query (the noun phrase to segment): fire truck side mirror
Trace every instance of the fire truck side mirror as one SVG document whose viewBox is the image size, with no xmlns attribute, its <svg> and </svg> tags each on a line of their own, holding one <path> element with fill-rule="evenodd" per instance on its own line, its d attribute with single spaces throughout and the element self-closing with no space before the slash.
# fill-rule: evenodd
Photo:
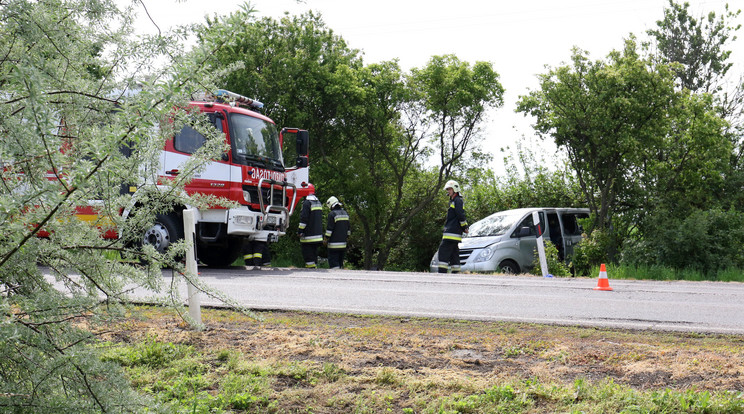
<svg viewBox="0 0 744 414">
<path fill-rule="evenodd" d="M 307 156 L 298 156 L 296 162 L 296 167 L 299 168 L 303 168 L 308 167 L 309 164 Z"/>
<path fill-rule="evenodd" d="M 296 146 L 298 157 L 304 157 L 306 158 L 309 153 L 309 132 L 306 130 L 299 130 L 296 135 Z"/>
</svg>

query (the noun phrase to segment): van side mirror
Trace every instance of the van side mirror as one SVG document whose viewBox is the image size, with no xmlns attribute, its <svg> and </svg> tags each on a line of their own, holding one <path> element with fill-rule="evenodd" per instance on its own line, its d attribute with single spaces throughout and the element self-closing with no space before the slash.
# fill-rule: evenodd
<svg viewBox="0 0 744 414">
<path fill-rule="evenodd" d="M 296 147 L 298 156 L 300 157 L 304 156 L 306 158 L 309 153 L 309 132 L 306 130 L 299 130 L 296 135 Z"/>
</svg>

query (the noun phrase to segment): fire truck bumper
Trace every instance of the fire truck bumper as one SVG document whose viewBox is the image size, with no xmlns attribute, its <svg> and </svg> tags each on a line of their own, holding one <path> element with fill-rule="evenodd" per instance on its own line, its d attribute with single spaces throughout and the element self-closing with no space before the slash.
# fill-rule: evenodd
<svg viewBox="0 0 744 414">
<path fill-rule="evenodd" d="M 274 238 L 280 235 L 284 235 L 283 227 L 286 226 L 287 220 L 286 214 L 272 213 L 268 214 L 264 221 L 264 216 L 261 212 L 252 211 L 246 208 L 237 208 L 228 210 L 227 229 L 228 236 L 258 236 L 258 239 L 266 239 L 266 235 L 273 234 Z"/>
</svg>

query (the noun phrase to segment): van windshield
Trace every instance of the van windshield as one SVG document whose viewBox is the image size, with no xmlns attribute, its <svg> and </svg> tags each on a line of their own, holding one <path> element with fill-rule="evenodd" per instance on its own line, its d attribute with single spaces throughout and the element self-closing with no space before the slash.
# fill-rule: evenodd
<svg viewBox="0 0 744 414">
<path fill-rule="evenodd" d="M 511 212 L 499 212 L 485 218 L 471 225 L 469 229 L 468 237 L 476 237 L 499 236 L 504 234 L 518 221 L 524 216 L 525 211 L 515 211 Z"/>
</svg>

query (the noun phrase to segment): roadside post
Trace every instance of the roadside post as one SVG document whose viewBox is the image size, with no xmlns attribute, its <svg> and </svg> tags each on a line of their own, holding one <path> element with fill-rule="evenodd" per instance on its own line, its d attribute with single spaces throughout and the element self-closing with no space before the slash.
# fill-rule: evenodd
<svg viewBox="0 0 744 414">
<path fill-rule="evenodd" d="M 183 211 L 184 229 L 184 238 L 191 241 L 185 257 L 186 263 L 186 272 L 189 278 L 194 278 L 198 277 L 195 249 L 196 240 L 195 235 L 195 216 L 193 208 L 188 208 Z M 187 279 L 189 315 L 196 324 L 202 325 L 199 290 Z"/>
<path fill-rule="evenodd" d="M 543 277 L 553 277 L 548 271 L 545 249 L 543 239 L 543 228 L 537 211 L 532 212 L 533 222 L 537 229 L 537 247 L 540 264 L 541 269 Z"/>
</svg>

